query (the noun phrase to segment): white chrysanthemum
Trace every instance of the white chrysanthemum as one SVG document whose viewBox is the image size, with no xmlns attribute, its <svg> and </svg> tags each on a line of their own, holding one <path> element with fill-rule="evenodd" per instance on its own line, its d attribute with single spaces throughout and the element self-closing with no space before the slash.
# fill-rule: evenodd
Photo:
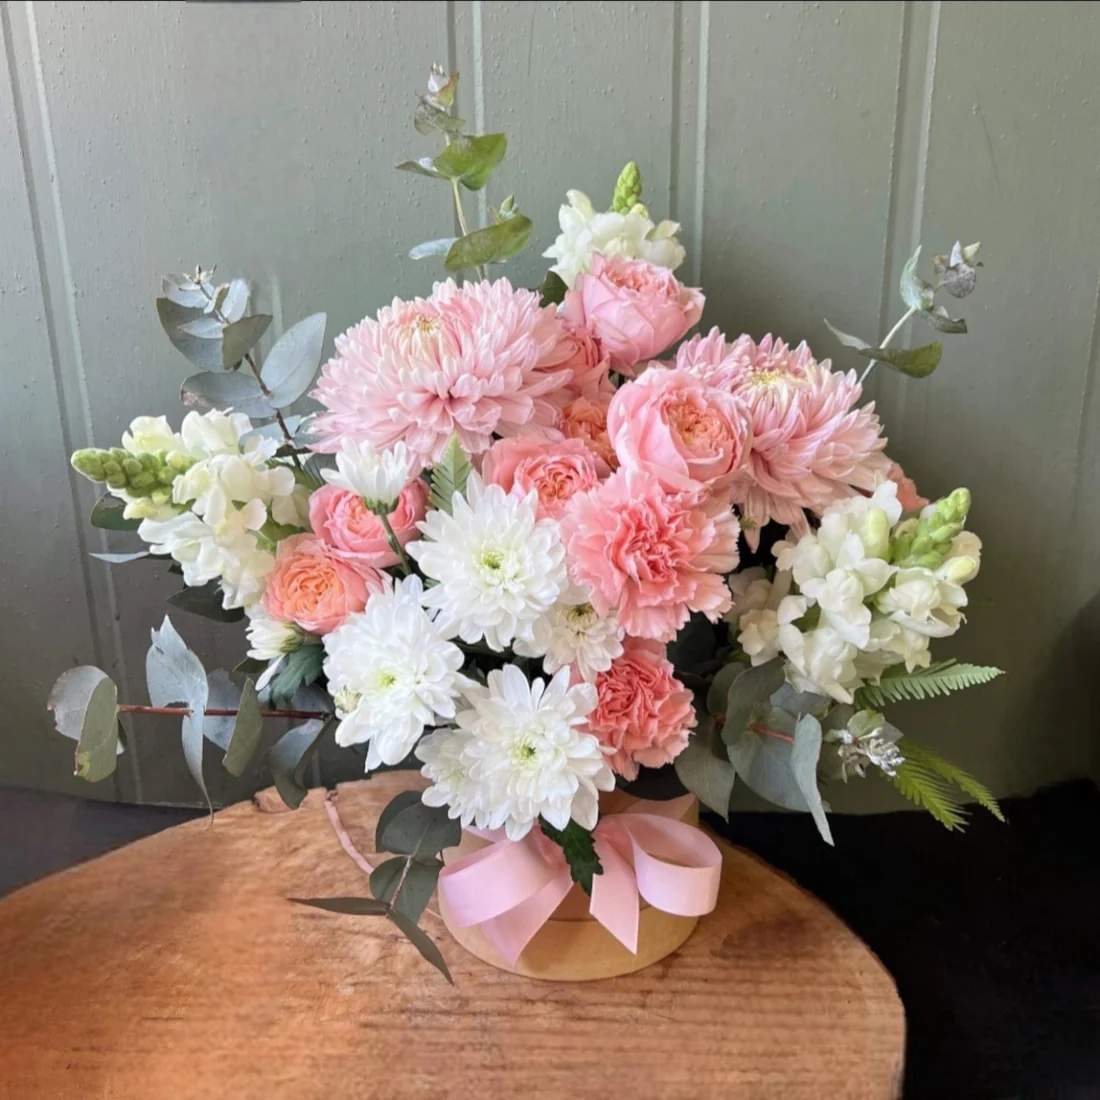
<svg viewBox="0 0 1100 1100">
<path fill-rule="evenodd" d="M 342 719 L 335 735 L 338 745 L 368 742 L 367 770 L 399 763 L 410 753 L 427 725 L 455 717 L 455 695 L 468 682 L 459 672 L 464 660 L 461 650 L 440 633 L 431 614 L 422 607 L 423 588 L 419 577 L 412 576 L 394 585 L 393 590 L 373 595 L 363 612 L 354 614 L 323 639 L 326 652 L 324 667 L 330 690 L 339 703 Z"/>
<path fill-rule="evenodd" d="M 324 469 L 321 474 L 327 482 L 355 493 L 363 499 L 369 509 L 379 514 L 388 515 L 393 511 L 402 491 L 415 474 L 414 463 L 403 441 L 399 441 L 390 448 L 377 451 L 368 444 L 360 441 L 346 440 L 335 456 L 337 470 Z"/>
<path fill-rule="evenodd" d="M 560 206 L 559 214 L 560 234 L 543 255 L 556 261 L 552 268 L 570 288 L 579 274 L 587 270 L 592 252 L 643 260 L 674 271 L 683 261 L 687 253 L 676 238 L 680 225 L 667 219 L 656 226 L 639 205 L 625 213 L 597 212 L 588 196 L 578 190 L 569 190 L 567 194 L 568 204 Z"/>
<path fill-rule="evenodd" d="M 418 526 L 424 537 L 405 546 L 424 574 L 439 582 L 425 593 L 424 603 L 439 610 L 438 626 L 448 637 L 456 634 L 469 644 L 484 639 L 493 650 L 501 650 L 518 638 L 529 638 L 535 622 L 552 606 L 567 583 L 564 552 L 556 521 L 536 519 L 538 499 L 534 491 L 522 499 L 507 495 L 499 485 L 484 486 L 476 474 L 470 476 L 465 497 L 455 493 L 452 514 L 432 510 Z"/>
<path fill-rule="evenodd" d="M 573 666 L 584 680 L 594 681 L 598 673 L 608 670 L 613 660 L 622 654 L 624 631 L 613 612 L 601 617 L 590 604 L 588 589 L 573 585 L 566 590 L 555 604 L 533 624 L 530 637 L 517 639 L 514 643 L 514 651 L 521 656 L 542 657 L 544 670 L 552 675 L 565 666 Z"/>
<path fill-rule="evenodd" d="M 263 607 L 261 603 L 247 608 L 248 622 L 246 631 L 249 644 L 247 655 L 251 659 L 270 661 L 283 656 L 299 648 L 307 641 L 313 640 L 313 636 L 307 634 L 295 623 L 273 617 Z"/>
<path fill-rule="evenodd" d="M 595 686 L 586 682 L 569 687 L 570 670 L 562 668 L 547 685 L 541 678 L 530 683 L 514 664 L 489 673 L 487 688 L 474 684 L 465 693 L 470 706 L 457 714 L 458 733 L 432 735 L 418 746 L 417 755 L 426 764 L 422 773 L 441 789 L 424 795 L 429 804 L 448 804 L 451 816 L 487 829 L 503 828 L 509 840 L 521 840 L 540 816 L 560 830 L 572 819 L 588 830 L 595 827 L 598 817 L 598 791 L 614 789 L 614 776 L 597 739 L 580 728 L 597 702 Z M 461 739 L 456 746 L 447 746 L 447 737 Z"/>
</svg>

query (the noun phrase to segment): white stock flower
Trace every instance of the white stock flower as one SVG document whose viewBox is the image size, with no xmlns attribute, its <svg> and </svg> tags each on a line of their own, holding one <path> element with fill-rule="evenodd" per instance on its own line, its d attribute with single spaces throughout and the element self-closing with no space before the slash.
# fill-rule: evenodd
<svg viewBox="0 0 1100 1100">
<path fill-rule="evenodd" d="M 362 498 L 370 510 L 387 516 L 393 511 L 402 491 L 415 474 L 414 464 L 403 441 L 398 441 L 392 448 L 377 451 L 365 442 L 347 440 L 335 457 L 337 470 L 324 469 L 321 474 L 327 482 L 355 493 Z"/>
<path fill-rule="evenodd" d="M 476 474 L 470 476 L 465 497 L 455 494 L 453 515 L 432 510 L 418 526 L 424 537 L 405 546 L 424 574 L 438 582 L 425 593 L 424 604 L 439 611 L 438 626 L 446 636 L 457 635 L 470 644 L 483 638 L 492 649 L 500 651 L 518 638 L 530 638 L 535 623 L 555 602 L 567 583 L 564 552 L 556 522 L 536 519 L 537 496 L 533 491 L 523 500 L 509 495 L 498 485 L 484 486 Z"/>
<path fill-rule="evenodd" d="M 595 686 L 586 682 L 569 687 L 570 671 L 564 667 L 547 684 L 540 678 L 531 683 L 514 664 L 489 673 L 487 686 L 473 685 L 465 693 L 470 706 L 457 714 L 457 732 L 436 733 L 419 744 L 416 755 L 424 762 L 423 774 L 434 782 L 424 801 L 435 806 L 447 802 L 451 816 L 487 829 L 503 828 L 509 840 L 522 840 L 540 816 L 560 830 L 573 819 L 585 829 L 593 829 L 598 819 L 598 791 L 614 789 L 614 776 L 596 737 L 580 729 L 597 701 Z"/>
<path fill-rule="evenodd" d="M 124 449 L 133 454 L 149 453 L 160 454 L 186 450 L 181 437 L 171 429 L 165 416 L 138 416 L 132 420 L 128 430 L 122 434 L 121 444 Z"/>
<path fill-rule="evenodd" d="M 763 570 L 754 568 L 729 578 L 735 602 L 730 614 L 739 629 L 738 641 L 755 666 L 765 663 L 780 654 L 779 627 L 795 622 L 805 614 L 808 605 L 805 597 L 789 595 L 791 584 L 791 574 L 784 571 L 777 572 L 774 582 L 768 582 Z M 738 577 L 746 578 L 738 583 Z"/>
<path fill-rule="evenodd" d="M 822 626 L 803 633 L 793 623 L 779 627 L 779 644 L 787 660 L 787 680 L 799 690 L 828 695 L 841 702 L 852 703 L 854 690 L 860 686 L 860 678 L 854 662 L 859 650 L 830 627 Z"/>
<path fill-rule="evenodd" d="M 876 605 L 879 611 L 903 627 L 929 637 L 945 637 L 954 634 L 963 623 L 963 615 L 959 609 L 967 605 L 968 599 L 962 586 L 940 578 L 931 570 L 919 566 L 899 570 L 894 579 L 894 584 L 877 598 Z"/>
<path fill-rule="evenodd" d="M 674 271 L 685 259 L 685 250 L 676 238 L 680 225 L 667 219 L 656 226 L 642 207 L 636 206 L 626 213 L 597 212 L 587 195 L 577 190 L 569 190 L 567 194 L 568 204 L 560 206 L 559 219 L 561 233 L 543 255 L 556 261 L 552 268 L 568 286 L 572 287 L 579 273 L 587 270 L 592 252 L 643 260 Z"/>
<path fill-rule="evenodd" d="M 324 638 L 326 678 L 343 714 L 335 735 L 338 745 L 368 742 L 367 770 L 400 763 L 411 751 L 427 725 L 455 716 L 455 696 L 468 681 L 459 672 L 464 660 L 461 650 L 438 631 L 433 616 L 422 607 L 422 584 L 419 577 L 412 576 L 394 585 L 391 591 L 374 594 L 363 612 L 354 614 Z"/>
<path fill-rule="evenodd" d="M 602 617 L 592 608 L 587 588 L 571 585 L 545 614 L 535 620 L 529 638 L 516 638 L 513 648 L 518 655 L 532 657 L 543 657 L 543 669 L 550 675 L 567 666 L 573 666 L 583 680 L 594 681 L 598 673 L 608 670 L 613 660 L 623 653 L 622 639 L 625 633 L 614 612 Z"/>
<path fill-rule="evenodd" d="M 229 502 L 246 503 L 257 499 L 265 504 L 279 502 L 280 513 L 293 522 L 297 516 L 297 509 L 291 504 L 289 511 L 283 505 L 295 493 L 296 485 L 293 473 L 284 466 L 268 467 L 262 458 L 257 465 L 253 455 L 226 454 L 214 456 L 196 463 L 173 481 L 173 501 L 180 504 L 186 504 L 201 516 L 207 513 L 216 494 L 222 494 Z"/>
</svg>

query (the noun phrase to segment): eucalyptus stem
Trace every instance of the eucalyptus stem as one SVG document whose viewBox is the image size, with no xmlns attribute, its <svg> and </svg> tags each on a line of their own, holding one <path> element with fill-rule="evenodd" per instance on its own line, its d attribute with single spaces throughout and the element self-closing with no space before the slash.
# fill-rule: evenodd
<svg viewBox="0 0 1100 1100">
<path fill-rule="evenodd" d="M 399 559 L 399 563 L 405 576 L 409 576 L 413 571 L 413 566 L 391 525 L 387 515 L 379 513 L 379 517 L 391 549 Z"/>
<path fill-rule="evenodd" d="M 886 347 L 897 334 L 908 320 L 918 312 L 917 307 L 910 307 L 887 334 L 879 344 L 879 347 Z M 860 376 L 859 382 L 861 386 L 879 360 L 871 359 Z"/>
<path fill-rule="evenodd" d="M 117 708 L 120 713 L 145 714 L 163 716 L 184 716 L 192 714 L 191 708 L 180 706 L 158 706 L 131 704 L 119 704 Z M 328 719 L 332 716 L 331 712 L 306 710 L 265 708 L 259 711 L 261 717 L 268 718 L 307 719 Z M 216 717 L 236 717 L 240 711 L 236 708 L 207 707 L 203 712 L 205 716 Z"/>
<path fill-rule="evenodd" d="M 451 183 L 457 217 L 462 236 L 467 236 L 471 233 L 465 214 L 458 180 L 452 178 Z M 475 267 L 479 277 L 484 280 L 487 276 L 485 266 L 480 264 Z"/>
</svg>

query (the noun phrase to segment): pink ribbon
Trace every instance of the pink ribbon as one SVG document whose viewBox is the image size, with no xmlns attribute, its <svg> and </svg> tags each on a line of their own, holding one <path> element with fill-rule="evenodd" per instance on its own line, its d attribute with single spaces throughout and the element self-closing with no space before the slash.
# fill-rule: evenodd
<svg viewBox="0 0 1100 1100">
<path fill-rule="evenodd" d="M 665 802 L 639 801 L 621 813 L 603 816 L 592 834 L 604 873 L 594 876 L 589 912 L 628 949 L 637 954 L 640 897 L 657 909 L 680 916 L 696 917 L 712 911 L 716 903 L 722 864 L 719 848 L 699 829 L 679 820 L 691 796 Z M 501 830 L 470 830 L 490 844 L 448 865 L 440 872 L 438 889 L 451 923 L 461 928 L 479 925 L 502 956 L 511 965 L 573 887 L 563 852 L 535 826 L 521 842 L 508 841 Z"/>
</svg>

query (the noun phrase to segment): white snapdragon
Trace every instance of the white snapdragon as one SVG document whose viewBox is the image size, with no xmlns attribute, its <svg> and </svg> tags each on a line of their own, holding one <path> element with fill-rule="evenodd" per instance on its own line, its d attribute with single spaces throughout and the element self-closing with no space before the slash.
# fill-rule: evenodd
<svg viewBox="0 0 1100 1100">
<path fill-rule="evenodd" d="M 376 451 L 364 442 L 346 441 L 335 456 L 336 470 L 324 469 L 321 474 L 327 482 L 357 494 L 371 511 L 386 516 L 393 511 L 402 492 L 416 472 L 412 458 L 403 442 L 399 441 L 391 449 Z"/>
</svg>

